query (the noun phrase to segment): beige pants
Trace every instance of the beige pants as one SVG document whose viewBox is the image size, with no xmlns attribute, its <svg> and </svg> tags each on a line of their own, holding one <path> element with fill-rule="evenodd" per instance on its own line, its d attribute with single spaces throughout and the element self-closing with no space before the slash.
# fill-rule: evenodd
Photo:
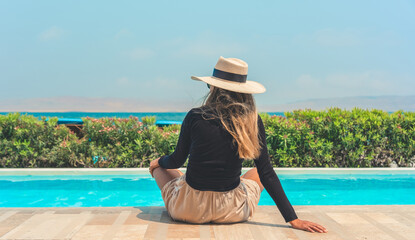
<svg viewBox="0 0 415 240">
<path fill-rule="evenodd" d="M 246 221 L 251 219 L 259 202 L 261 190 L 258 184 L 253 180 L 242 178 L 239 186 L 234 189 L 225 192 L 209 191 L 202 191 L 194 189 L 186 183 L 185 174 L 180 177 L 174 179 L 165 184 L 161 192 L 167 211 L 173 220 L 199 224 L 211 222 L 218 223 L 233 223 Z"/>
</svg>

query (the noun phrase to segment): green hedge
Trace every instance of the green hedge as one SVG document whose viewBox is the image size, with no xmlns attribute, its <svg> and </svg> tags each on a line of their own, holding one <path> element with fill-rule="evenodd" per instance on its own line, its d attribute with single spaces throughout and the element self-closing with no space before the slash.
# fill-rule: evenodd
<svg viewBox="0 0 415 240">
<path fill-rule="evenodd" d="M 356 108 L 350 111 L 342 110 L 338 108 L 332 108 L 325 111 L 300 110 L 285 113 L 286 117 L 271 116 L 266 113 L 260 113 L 265 125 L 269 153 L 274 167 L 388 167 L 393 160 L 400 167 L 413 166 L 415 159 L 415 113 L 399 111 L 391 114 L 380 110 L 365 110 Z M 83 138 L 79 138 L 64 125 L 57 125 L 57 118 L 52 118 L 46 121 L 44 117 L 40 120 L 30 115 L 22 115 L 17 112 L 6 115 L 0 115 L 0 167 L 123 167 L 148 167 L 151 160 L 173 152 L 177 143 L 180 127 L 176 125 L 160 128 L 155 125 L 155 117 L 145 117 L 140 120 L 133 116 L 127 119 L 113 118 L 103 118 L 99 119 L 83 118 L 84 124 L 82 131 Z M 253 167 L 255 163 L 251 160 L 244 162 L 243 167 Z"/>
<path fill-rule="evenodd" d="M 268 140 L 269 152 L 276 165 L 281 167 L 388 167 L 393 161 L 400 167 L 412 167 L 415 160 L 415 113 L 399 111 L 391 114 L 380 110 L 365 110 L 356 108 L 350 111 L 342 110 L 338 108 L 332 108 L 325 111 L 298 110 L 291 113 L 285 113 L 286 117 L 263 115 Z"/>
</svg>

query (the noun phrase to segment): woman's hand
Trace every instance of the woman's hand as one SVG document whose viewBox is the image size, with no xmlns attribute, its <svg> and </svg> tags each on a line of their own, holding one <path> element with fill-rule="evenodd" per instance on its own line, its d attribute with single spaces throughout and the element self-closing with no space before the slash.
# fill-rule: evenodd
<svg viewBox="0 0 415 240">
<path fill-rule="evenodd" d="M 301 220 L 297 218 L 298 219 L 293 220 L 289 222 L 292 226 L 293 228 L 313 232 L 313 233 L 316 232 L 324 233 L 328 232 L 328 230 L 319 224 L 304 220 Z"/>
<path fill-rule="evenodd" d="M 149 171 L 150 172 L 152 177 L 154 178 L 153 174 L 153 170 L 156 168 L 160 167 L 159 163 L 158 162 L 161 157 L 158 157 L 160 158 L 154 160 L 150 162 L 150 166 Z"/>
</svg>

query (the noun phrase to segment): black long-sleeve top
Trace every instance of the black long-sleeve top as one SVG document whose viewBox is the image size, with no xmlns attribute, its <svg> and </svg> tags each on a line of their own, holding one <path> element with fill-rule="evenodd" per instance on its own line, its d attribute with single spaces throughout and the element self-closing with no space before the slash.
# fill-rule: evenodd
<svg viewBox="0 0 415 240">
<path fill-rule="evenodd" d="M 234 189 L 239 185 L 243 159 L 239 158 L 239 154 L 236 147 L 232 142 L 233 137 L 225 130 L 219 119 L 205 120 L 199 112 L 195 112 L 195 108 L 192 108 L 185 117 L 182 123 L 178 142 L 174 152 L 170 155 L 164 155 L 159 160 L 159 165 L 166 169 L 173 169 L 181 167 L 185 162 L 190 152 L 186 175 L 186 181 L 192 188 L 200 190 L 217 191 L 228 191 Z M 286 222 L 288 222 L 298 218 L 284 191 L 278 177 L 272 167 L 268 153 L 264 126 L 262 120 L 258 114 L 258 130 L 262 147 L 260 156 L 254 161 L 262 184 L 274 201 Z"/>
</svg>

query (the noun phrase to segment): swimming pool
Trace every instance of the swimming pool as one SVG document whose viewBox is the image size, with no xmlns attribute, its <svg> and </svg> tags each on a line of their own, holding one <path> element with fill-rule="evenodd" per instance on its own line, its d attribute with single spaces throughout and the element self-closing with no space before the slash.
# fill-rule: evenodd
<svg viewBox="0 0 415 240">
<path fill-rule="evenodd" d="M 29 171 L 24 174 L 15 175 L 11 172 L 0 172 L 0 207 L 92 207 L 102 206 L 106 207 L 125 206 L 164 206 L 160 192 L 154 179 L 144 170 L 137 174 L 126 174 L 122 172 L 107 172 L 103 174 L 96 173 L 92 174 L 73 174 L 69 171 L 61 174 L 55 170 L 54 174 L 47 175 L 35 174 Z M 320 173 L 302 169 L 298 172 L 292 171 L 276 170 L 285 191 L 292 205 L 368 205 L 415 204 L 415 171 L 394 171 L 362 172 L 349 170 L 345 173 L 341 173 L 321 170 Z M 268 193 L 264 190 L 261 195 L 259 205 L 275 205 Z"/>
</svg>

